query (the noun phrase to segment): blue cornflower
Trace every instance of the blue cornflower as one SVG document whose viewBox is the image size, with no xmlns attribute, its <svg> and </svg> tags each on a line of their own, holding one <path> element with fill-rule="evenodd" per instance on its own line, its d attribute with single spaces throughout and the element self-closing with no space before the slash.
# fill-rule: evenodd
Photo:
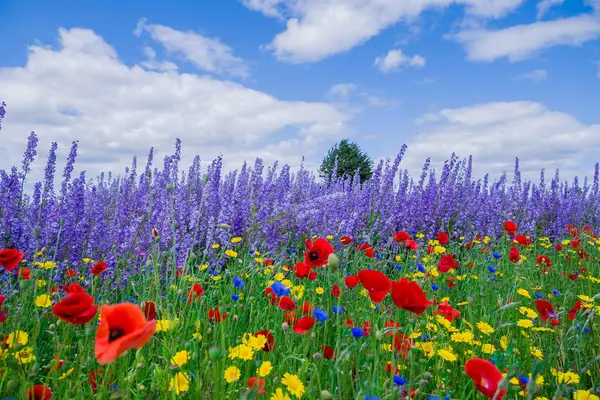
<svg viewBox="0 0 600 400">
<path fill-rule="evenodd" d="M 209 271 L 209 274 L 214 276 L 218 276 L 219 274 L 218 272 L 211 268 Z"/>
<path fill-rule="evenodd" d="M 375 256 L 378 260 L 382 260 L 382 256 L 378 253 L 376 253 Z"/>
<path fill-rule="evenodd" d="M 490 272 L 492 273 L 496 273 L 497 271 L 497 270 L 494 266 L 490 265 L 487 267 Z"/>
<path fill-rule="evenodd" d="M 351 331 L 353 337 L 357 338 L 365 336 L 364 335 L 364 330 L 358 327 L 353 327 Z"/>
<path fill-rule="evenodd" d="M 333 307 L 333 313 L 336 314 L 340 315 L 343 314 L 344 310 L 341 306 L 336 305 L 334 306 Z"/>
<path fill-rule="evenodd" d="M 439 288 L 440 287 L 436 284 L 432 284 L 431 286 L 432 290 L 437 291 Z"/>
<path fill-rule="evenodd" d="M 244 281 L 240 278 L 236 276 L 236 277 L 233 278 L 233 282 L 234 286 L 238 289 L 242 289 L 244 286 Z"/>
<path fill-rule="evenodd" d="M 524 385 L 527 385 L 529 382 L 529 377 L 524 375 L 523 375 L 519 377 L 519 381 Z"/>
<path fill-rule="evenodd" d="M 429 340 L 430 338 L 431 337 L 427 334 L 423 334 L 420 336 L 420 340 L 425 341 Z"/>
<path fill-rule="evenodd" d="M 553 294 L 554 296 L 558 296 L 562 294 L 561 293 L 559 290 L 555 289 L 553 289 Z"/>
<path fill-rule="evenodd" d="M 290 293 L 290 289 L 286 287 L 283 283 L 279 282 L 274 282 L 271 286 L 271 288 L 275 293 L 278 296 L 284 296 Z"/>
<path fill-rule="evenodd" d="M 539 293 L 540 292 L 535 292 L 535 294 L 536 298 L 541 299 L 545 298 L 544 297 L 543 294 Z"/>
<path fill-rule="evenodd" d="M 489 278 L 488 281 L 497 281 L 497 278 L 494 276 L 493 276 Z"/>
<path fill-rule="evenodd" d="M 234 293 L 231 297 L 233 301 L 235 301 L 239 300 L 240 296 L 235 294 Z"/>
<path fill-rule="evenodd" d="M 407 381 L 404 377 L 397 375 L 396 374 L 393 378 L 394 384 L 398 386 L 403 386 Z"/>
<path fill-rule="evenodd" d="M 322 309 L 318 308 L 316 308 L 313 310 L 313 314 L 318 321 L 320 322 L 324 322 L 328 319 L 328 315 L 326 311 Z"/>
<path fill-rule="evenodd" d="M 290 250 L 291 253 L 296 253 L 297 251 L 298 250 L 294 247 L 291 247 Z"/>
<path fill-rule="evenodd" d="M 403 266 L 402 268 L 402 265 L 398 264 L 395 266 L 395 269 L 400 270 L 402 270 Z"/>
<path fill-rule="evenodd" d="M 426 273 L 426 271 L 422 263 L 418 263 L 417 266 L 418 270 L 422 273 Z"/>
<path fill-rule="evenodd" d="M 495 252 L 494 251 L 493 256 L 494 258 L 498 259 L 502 258 L 502 254 Z"/>
<path fill-rule="evenodd" d="M 367 396 L 366 395 L 365 400 L 380 400 L 380 397 L 374 396 Z"/>
</svg>

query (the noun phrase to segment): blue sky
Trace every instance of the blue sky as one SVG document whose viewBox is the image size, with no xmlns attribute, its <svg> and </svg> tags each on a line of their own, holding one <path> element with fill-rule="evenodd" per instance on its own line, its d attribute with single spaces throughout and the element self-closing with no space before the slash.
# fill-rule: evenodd
<svg viewBox="0 0 600 400">
<path fill-rule="evenodd" d="M 143 158 L 151 145 L 162 155 L 170 152 L 176 135 L 184 141 L 184 161 L 198 154 L 207 161 L 222 153 L 230 169 L 257 156 L 297 166 L 304 155 L 309 165 L 316 165 L 329 147 L 346 136 L 360 144 L 375 160 L 394 156 L 403 144 L 410 146 L 404 166 L 415 174 L 427 156 L 438 165 L 454 151 L 464 157 L 474 155 L 477 175 L 511 170 L 515 155 L 520 157 L 524 172 L 534 179 L 541 168 L 565 170 L 566 176 L 592 173 L 600 145 L 600 3 L 596 0 L 403 0 L 260 0 L 174 1 L 166 8 L 165 2 L 79 1 L 7 0 L 0 2 L 0 35 L 4 40 L 0 57 L 0 99 L 9 103 L 2 134 L 7 144 L 0 152 L 0 169 L 18 163 L 28 133 L 34 129 L 40 136 L 41 165 L 52 140 L 59 142 L 59 156 L 65 158 L 71 140 L 80 140 L 81 167 L 93 176 L 103 170 L 121 171 L 134 155 Z"/>
</svg>

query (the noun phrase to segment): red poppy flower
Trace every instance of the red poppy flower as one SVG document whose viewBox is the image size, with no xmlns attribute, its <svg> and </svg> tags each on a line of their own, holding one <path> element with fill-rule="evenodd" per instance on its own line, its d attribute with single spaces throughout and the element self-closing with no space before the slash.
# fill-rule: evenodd
<svg viewBox="0 0 600 400">
<path fill-rule="evenodd" d="M 577 248 L 577 253 L 580 258 L 580 259 L 585 260 L 589 260 L 590 258 L 590 257 L 586 251 L 584 249 L 580 248 L 578 250 Z"/>
<path fill-rule="evenodd" d="M 353 275 L 352 275 L 345 277 L 345 285 L 349 288 L 353 288 L 358 285 L 358 284 L 360 281 L 358 277 Z"/>
<path fill-rule="evenodd" d="M 580 244 L 581 244 L 580 240 L 575 239 L 571 241 L 571 246 L 575 249 L 579 248 Z"/>
<path fill-rule="evenodd" d="M 396 334 L 395 329 L 391 329 L 394 328 L 399 328 L 400 326 L 400 322 L 396 322 L 392 320 L 386 320 L 384 326 L 385 328 L 390 330 L 390 331 L 385 333 L 386 336 L 393 336 Z"/>
<path fill-rule="evenodd" d="M 357 250 L 362 251 L 363 251 L 371 247 L 367 242 L 362 242 L 364 243 L 360 243 L 357 247 Z"/>
<path fill-rule="evenodd" d="M 552 304 L 545 300 L 539 299 L 537 300 L 536 301 L 536 306 L 539 313 L 542 321 L 545 322 L 549 319 L 549 317 L 555 318 L 557 317 L 553 310 Z"/>
<path fill-rule="evenodd" d="M 412 240 L 407 240 L 405 243 L 405 247 L 410 250 L 414 250 L 418 249 L 419 246 L 417 242 Z"/>
<path fill-rule="evenodd" d="M 448 305 L 447 301 L 444 301 L 438 305 L 437 311 L 438 313 L 439 314 L 444 316 L 444 318 L 451 322 L 456 318 L 459 318 L 461 314 L 458 310 L 454 309 L 452 306 Z"/>
<path fill-rule="evenodd" d="M 44 385 L 36 385 L 28 389 L 28 399 L 31 400 L 50 400 L 52 397 L 52 392 L 50 388 L 48 386 Z"/>
<path fill-rule="evenodd" d="M 507 233 L 508 235 L 513 236 L 515 235 L 517 229 L 517 225 L 515 222 L 509 221 L 505 221 L 503 225 L 504 229 Z"/>
<path fill-rule="evenodd" d="M 438 266 L 438 270 L 443 273 L 447 272 L 451 269 L 457 269 L 458 267 L 458 262 L 457 262 L 452 254 L 447 254 L 443 256 L 439 259 Z"/>
<path fill-rule="evenodd" d="M 437 236 L 437 239 L 441 246 L 442 245 L 446 245 L 449 241 L 449 235 L 445 232 L 439 232 Z"/>
<path fill-rule="evenodd" d="M 227 313 L 225 312 L 221 313 L 220 308 L 216 307 L 218 308 L 211 309 L 208 311 L 208 315 L 209 319 L 216 322 L 220 322 L 227 318 Z"/>
<path fill-rule="evenodd" d="M 314 243 L 310 240 L 306 240 L 306 246 L 307 252 L 304 253 L 304 262 L 307 266 L 314 267 L 320 267 L 325 266 L 328 262 L 328 256 L 334 252 L 332 245 L 326 240 L 322 238 L 317 238 Z"/>
<path fill-rule="evenodd" d="M 65 271 L 65 275 L 66 274 L 68 278 L 70 278 L 74 277 L 77 273 L 76 271 L 69 269 Z"/>
<path fill-rule="evenodd" d="M 315 320 L 314 318 L 310 317 L 302 317 L 296 321 L 293 328 L 293 332 L 297 333 L 298 334 L 304 334 L 308 333 L 310 329 L 314 326 Z"/>
<path fill-rule="evenodd" d="M 31 276 L 31 272 L 29 268 L 25 267 L 21 267 L 18 271 L 18 275 L 21 279 L 26 280 L 30 280 Z"/>
<path fill-rule="evenodd" d="M 456 283 L 455 278 L 451 277 L 448 277 L 446 280 L 448 287 L 448 288 L 452 288 L 456 286 Z"/>
<path fill-rule="evenodd" d="M 101 309 L 101 321 L 96 333 L 95 354 L 97 359 L 100 364 L 106 364 L 115 360 L 124 353 L 133 348 L 140 348 L 148 342 L 152 337 L 156 329 L 156 321 L 147 321 L 142 310 L 136 305 L 129 303 L 122 303 L 115 305 L 103 305 Z"/>
<path fill-rule="evenodd" d="M 478 391 L 491 400 L 495 396 L 498 391 L 500 383 L 503 379 L 503 375 L 494 364 L 484 359 L 476 358 L 472 358 L 466 362 L 464 369 L 468 376 L 472 379 L 474 384 Z M 506 394 L 506 390 L 502 389 L 495 398 L 498 400 L 502 400 Z"/>
<path fill-rule="evenodd" d="M 299 262 L 294 268 L 296 277 L 301 278 L 308 278 L 310 275 L 312 267 L 308 266 L 303 263 Z"/>
<path fill-rule="evenodd" d="M 376 255 L 376 251 L 371 247 L 370 247 L 365 250 L 365 255 L 370 258 L 374 258 Z"/>
<path fill-rule="evenodd" d="M 84 292 L 85 294 L 85 289 L 80 285 L 77 283 L 74 282 L 65 287 L 66 292 L 69 293 Z"/>
<path fill-rule="evenodd" d="M 586 225 L 583 228 L 583 232 L 588 233 L 586 234 L 591 234 L 593 231 L 591 227 L 592 226 Z"/>
<path fill-rule="evenodd" d="M 331 294 L 336 297 L 339 297 L 341 293 L 340 290 L 339 286 L 336 284 L 334 284 L 332 288 L 332 290 Z"/>
<path fill-rule="evenodd" d="M 408 359 L 409 353 L 413 345 L 413 341 L 409 337 L 402 334 L 396 334 L 394 338 L 394 342 L 393 347 L 397 354 L 401 356 L 405 359 Z"/>
<path fill-rule="evenodd" d="M 297 316 L 296 312 L 292 311 L 287 311 L 285 312 L 284 313 L 284 318 L 285 322 L 289 325 L 293 325 L 296 321 L 297 320 Z"/>
<path fill-rule="evenodd" d="M 577 301 L 574 307 L 571 309 L 570 310 L 568 314 L 568 319 L 570 320 L 574 320 L 578 311 L 581 310 L 582 306 L 582 303 L 578 301 Z"/>
<path fill-rule="evenodd" d="M 0 294 L 0 308 L 2 307 L 4 302 L 6 298 L 6 296 L 2 294 Z"/>
<path fill-rule="evenodd" d="M 287 296 L 284 296 L 279 299 L 278 307 L 284 310 L 291 311 L 293 311 L 296 307 L 296 306 L 294 302 L 291 298 Z"/>
<path fill-rule="evenodd" d="M 272 288 L 270 287 L 269 287 L 265 290 L 265 294 L 269 301 L 272 305 L 275 305 L 276 301 L 276 294 Z"/>
<path fill-rule="evenodd" d="M 91 273 L 95 276 L 97 276 L 102 273 L 107 269 L 106 265 L 107 264 L 103 261 L 94 265 L 91 269 Z"/>
<path fill-rule="evenodd" d="M 262 350 L 265 352 L 269 352 L 273 350 L 275 346 L 275 338 L 273 334 L 268 330 L 262 330 L 257 332 L 254 334 L 257 338 L 260 335 L 266 336 L 265 337 L 267 341 Z"/>
<path fill-rule="evenodd" d="M 393 301 L 397 307 L 418 314 L 422 314 L 431 303 L 426 297 L 426 295 L 416 282 L 409 281 L 405 278 L 400 279 L 402 280 L 392 282 L 391 295 Z"/>
<path fill-rule="evenodd" d="M 311 314 L 312 313 L 314 308 L 308 301 L 304 301 L 302 307 L 302 313 L 305 315 Z"/>
<path fill-rule="evenodd" d="M 194 283 L 190 289 L 188 293 L 188 303 L 191 303 L 193 300 L 197 300 L 203 293 L 204 295 L 204 290 L 202 286 L 198 283 Z"/>
<path fill-rule="evenodd" d="M 410 235 L 406 232 L 402 231 L 398 232 L 397 231 L 394 235 L 394 239 L 396 242 L 403 243 L 410 239 Z"/>
<path fill-rule="evenodd" d="M 379 271 L 373 270 L 362 270 L 358 272 L 358 277 L 363 287 L 369 292 L 369 296 L 374 303 L 381 303 L 390 290 L 391 286 L 391 281 L 386 275 Z"/>
<path fill-rule="evenodd" d="M 336 359 L 335 352 L 333 348 L 329 346 L 325 345 L 326 346 L 322 346 L 323 356 L 327 359 L 331 360 L 332 359 Z"/>
<path fill-rule="evenodd" d="M 563 249 L 562 245 L 561 244 L 557 244 L 555 247 L 557 251 L 558 250 L 559 251 Z"/>
<path fill-rule="evenodd" d="M 346 245 L 352 242 L 354 240 L 351 237 L 347 236 L 342 236 L 340 240 L 340 242 L 344 245 Z"/>
<path fill-rule="evenodd" d="M 466 250 L 469 250 L 473 248 L 474 247 L 474 243 L 470 241 L 468 242 L 467 242 L 464 246 Z"/>
<path fill-rule="evenodd" d="M 265 392 L 265 383 L 264 379 L 260 379 L 256 377 L 252 377 L 248 379 L 247 386 L 253 391 L 257 391 L 257 394 L 264 394 Z"/>
<path fill-rule="evenodd" d="M 370 336 L 368 335 L 372 334 L 372 323 L 368 321 L 364 323 L 363 322 L 362 328 L 365 336 Z"/>
<path fill-rule="evenodd" d="M 269 266 L 273 265 L 273 260 L 271 259 L 267 259 L 263 260 L 263 265 L 265 266 Z"/>
<path fill-rule="evenodd" d="M 537 258 L 537 262 L 538 266 L 542 264 L 545 264 L 548 268 L 552 266 L 550 258 L 544 255 L 538 255 Z"/>
<path fill-rule="evenodd" d="M 520 259 L 520 255 L 518 249 L 512 246 L 509 252 L 509 260 L 514 263 L 517 263 Z"/>
<path fill-rule="evenodd" d="M 67 296 L 53 306 L 52 313 L 58 318 L 75 325 L 81 325 L 87 323 L 95 317 L 99 306 L 94 304 L 94 299 L 86 293 L 77 291 L 78 292 L 68 292 Z"/>
<path fill-rule="evenodd" d="M 154 320 L 156 316 L 156 308 L 155 303 L 151 301 L 148 301 L 144 303 L 144 314 L 147 320 Z"/>
<path fill-rule="evenodd" d="M 6 322 L 7 317 L 8 313 L 6 310 L 1 310 L 0 313 L 0 323 L 2 323 Z"/>
<path fill-rule="evenodd" d="M 433 246 L 429 245 L 427 247 L 427 251 L 429 255 L 434 254 L 435 252 L 435 248 Z"/>
<path fill-rule="evenodd" d="M 515 239 L 519 245 L 525 247 L 531 244 L 532 240 L 531 237 L 521 234 L 515 236 Z"/>
<path fill-rule="evenodd" d="M 24 257 L 24 253 L 17 250 L 13 248 L 7 248 L 0 251 L 0 266 L 1 266 L 8 271 L 13 271 L 20 263 Z"/>
</svg>

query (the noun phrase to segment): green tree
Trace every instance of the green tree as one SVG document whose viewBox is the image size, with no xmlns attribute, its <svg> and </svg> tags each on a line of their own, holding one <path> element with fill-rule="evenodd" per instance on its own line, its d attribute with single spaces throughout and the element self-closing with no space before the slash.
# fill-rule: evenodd
<svg viewBox="0 0 600 400">
<path fill-rule="evenodd" d="M 347 141 L 349 139 L 344 139 L 332 147 L 325 156 L 319 169 L 320 176 L 330 181 L 334 170 L 337 158 L 337 170 L 336 177 L 344 177 L 353 176 L 358 168 L 359 171 L 361 183 L 371 178 L 373 174 L 373 160 L 364 152 L 360 148 L 356 143 Z"/>
</svg>

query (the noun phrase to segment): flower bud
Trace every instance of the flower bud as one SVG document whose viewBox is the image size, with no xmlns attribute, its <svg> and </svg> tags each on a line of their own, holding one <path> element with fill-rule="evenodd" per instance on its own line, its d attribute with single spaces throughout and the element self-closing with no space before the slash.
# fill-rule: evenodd
<svg viewBox="0 0 600 400">
<path fill-rule="evenodd" d="M 208 351 L 209 357 L 212 360 L 216 360 L 220 357 L 221 353 L 221 351 L 219 348 L 215 347 L 211 347 Z"/>
<path fill-rule="evenodd" d="M 228 230 L 232 228 L 231 225 L 225 224 L 223 223 L 218 225 L 220 229 Z"/>
<path fill-rule="evenodd" d="M 333 253 L 331 253 L 328 257 L 328 264 L 331 268 L 335 269 L 339 268 L 340 264 L 340 261 L 338 257 Z"/>
<path fill-rule="evenodd" d="M 318 352 L 317 352 L 313 354 L 313 359 L 316 360 L 320 360 L 322 358 L 322 354 Z"/>
<path fill-rule="evenodd" d="M 283 322 L 282 325 L 282 329 L 284 332 L 288 332 L 287 331 L 289 328 L 289 324 L 287 322 Z"/>
<path fill-rule="evenodd" d="M 332 394 L 328 391 L 326 390 L 322 390 L 320 393 L 320 399 L 327 400 L 331 399 L 333 398 Z"/>
</svg>

